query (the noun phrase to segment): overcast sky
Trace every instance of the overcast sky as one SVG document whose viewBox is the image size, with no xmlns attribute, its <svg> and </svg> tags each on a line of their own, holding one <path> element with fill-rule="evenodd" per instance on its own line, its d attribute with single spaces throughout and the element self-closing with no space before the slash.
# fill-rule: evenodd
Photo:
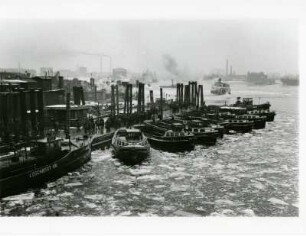
<svg viewBox="0 0 306 236">
<path fill-rule="evenodd" d="M 195 73 L 208 72 L 216 68 L 225 68 L 225 62 L 228 57 L 229 63 L 238 74 L 250 71 L 278 72 L 283 73 L 298 73 L 298 28 L 297 21 L 291 20 L 242 20 L 169 21 L 75 21 L 27 20 L 0 20 L 0 68 L 17 68 L 19 61 L 22 68 L 32 68 L 37 69 L 44 66 L 50 66 L 56 69 L 74 69 L 78 66 L 87 66 L 89 71 L 100 71 L 100 65 L 98 57 L 79 54 L 77 52 L 102 53 L 112 56 L 113 67 L 123 67 L 136 72 L 140 72 L 148 68 L 162 74 L 165 70 L 163 64 L 163 55 L 167 54 L 172 56 L 176 61 L 179 70 L 185 70 Z M 109 60 L 105 57 L 103 61 L 103 71 L 109 71 Z"/>
</svg>

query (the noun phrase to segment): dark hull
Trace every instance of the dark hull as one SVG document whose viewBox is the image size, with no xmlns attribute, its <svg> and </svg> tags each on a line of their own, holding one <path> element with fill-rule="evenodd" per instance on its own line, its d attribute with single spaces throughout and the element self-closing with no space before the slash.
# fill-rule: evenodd
<svg viewBox="0 0 306 236">
<path fill-rule="evenodd" d="M 22 173 L 1 179 L 0 182 L 0 198 L 7 196 L 19 193 L 26 190 L 31 187 L 39 186 L 46 182 L 54 180 L 80 167 L 91 159 L 91 150 L 89 146 L 86 146 L 70 152 L 66 155 L 59 159 L 50 162 L 50 163 L 37 167 L 33 167 L 32 169 Z"/>
<path fill-rule="evenodd" d="M 223 128 L 216 128 L 216 130 L 217 130 L 219 135 L 217 136 L 222 139 L 224 137 L 225 129 Z"/>
<path fill-rule="evenodd" d="M 254 120 L 253 123 L 254 121 L 253 128 L 254 129 L 264 129 L 266 125 L 266 120 Z"/>
<path fill-rule="evenodd" d="M 148 140 L 150 144 L 153 148 L 159 149 L 165 151 L 173 152 L 188 151 L 193 149 L 194 147 L 194 145 L 193 140 L 189 139 L 179 140 L 172 141 L 174 140 L 166 140 L 162 138 L 156 137 L 149 137 Z"/>
<path fill-rule="evenodd" d="M 273 112 L 270 113 L 261 115 L 261 116 L 265 116 L 266 117 L 266 121 L 269 122 L 273 122 L 274 121 L 275 113 L 271 113 Z"/>
<path fill-rule="evenodd" d="M 251 132 L 253 127 L 253 124 L 229 124 L 227 127 L 227 132 L 228 134 L 230 130 L 234 130 L 236 132 L 240 133 L 244 133 Z"/>
<path fill-rule="evenodd" d="M 298 86 L 299 84 L 299 80 L 297 79 L 281 79 L 283 85 L 294 86 Z"/>
<path fill-rule="evenodd" d="M 94 136 L 91 143 L 91 148 L 92 150 L 103 149 L 110 146 L 114 133 L 113 132 L 111 133 L 103 134 Z"/>
<path fill-rule="evenodd" d="M 139 164 L 144 161 L 148 158 L 150 153 L 149 149 L 144 149 L 146 148 L 141 149 L 127 148 L 117 148 L 113 146 L 113 153 L 114 157 L 118 159 L 125 164 L 133 165 L 138 164 Z"/>
<path fill-rule="evenodd" d="M 223 95 L 227 93 L 228 92 L 229 94 L 229 91 L 225 89 L 219 89 L 215 90 L 211 90 L 211 93 L 215 95 Z"/>
<path fill-rule="evenodd" d="M 195 142 L 196 144 L 211 145 L 215 145 L 218 137 L 219 137 L 219 133 L 211 133 L 209 134 L 195 134 Z"/>
</svg>

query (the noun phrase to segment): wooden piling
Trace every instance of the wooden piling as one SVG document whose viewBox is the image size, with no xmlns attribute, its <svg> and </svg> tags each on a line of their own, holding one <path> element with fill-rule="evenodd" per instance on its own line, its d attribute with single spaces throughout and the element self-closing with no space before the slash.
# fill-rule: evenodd
<svg viewBox="0 0 306 236">
<path fill-rule="evenodd" d="M 67 93 L 66 96 L 66 125 L 65 129 L 66 139 L 69 139 L 70 137 L 70 133 L 69 135 L 70 131 L 70 95 L 71 97 L 70 93 Z"/>
<path fill-rule="evenodd" d="M 199 85 L 199 89 L 200 99 L 199 106 L 202 107 L 204 106 L 204 98 L 203 89 L 203 85 Z"/>
<path fill-rule="evenodd" d="M 154 109 L 154 103 L 153 90 L 150 90 L 150 105 L 151 113 Z"/>
<path fill-rule="evenodd" d="M 94 85 L 94 92 L 95 102 L 97 102 L 97 87 L 98 86 Z"/>
<path fill-rule="evenodd" d="M 127 108 L 128 98 L 128 84 L 125 85 L 125 89 L 124 104 L 124 114 L 128 113 L 127 112 Z"/>
<path fill-rule="evenodd" d="M 32 89 L 30 91 L 30 110 L 31 126 L 31 132 L 32 136 L 34 134 L 35 136 L 37 132 L 36 121 L 36 106 L 35 91 L 36 90 Z"/>
<path fill-rule="evenodd" d="M 139 114 L 141 110 L 141 84 L 139 81 L 138 86 L 137 101 L 137 113 Z"/>
<path fill-rule="evenodd" d="M 176 100 L 179 105 L 180 101 L 179 97 L 180 99 L 180 92 L 178 91 L 180 91 L 179 87 L 180 89 L 180 85 L 181 84 L 177 83 L 176 90 Z"/>
<path fill-rule="evenodd" d="M 181 104 L 181 108 L 184 102 L 184 96 L 183 98 L 184 92 L 184 87 L 183 83 L 181 83 L 180 90 L 180 96 L 181 102 L 180 101 Z"/>
<path fill-rule="evenodd" d="M 28 135 L 27 129 L 28 130 L 27 116 L 26 99 L 26 95 L 24 91 L 22 89 L 20 92 L 20 111 L 21 125 L 22 133 L 25 140 Z"/>
<path fill-rule="evenodd" d="M 38 120 L 39 124 L 38 126 L 39 130 L 39 134 L 42 135 L 44 135 L 44 106 L 43 93 L 42 89 L 39 89 L 37 93 L 38 109 Z"/>
<path fill-rule="evenodd" d="M 145 112 L 145 85 L 146 84 L 142 83 L 142 112 Z"/>
<path fill-rule="evenodd" d="M 111 116 L 114 116 L 115 112 L 115 102 L 114 99 L 115 101 L 115 96 L 114 91 L 115 93 L 114 85 L 111 85 Z"/>
<path fill-rule="evenodd" d="M 3 95 L 2 93 L 1 103 L 3 114 L 2 112 L 3 127 L 4 139 L 5 141 L 9 141 L 9 137 L 8 124 L 8 97 L 6 93 L 4 93 Z"/>
<path fill-rule="evenodd" d="M 116 101 L 117 115 L 119 115 L 119 94 L 118 85 L 115 86 L 116 90 Z"/>
<path fill-rule="evenodd" d="M 83 87 L 81 85 L 79 88 L 80 99 L 82 103 L 82 105 L 85 105 L 85 100 Z"/>
<path fill-rule="evenodd" d="M 162 121 L 163 117 L 163 90 L 164 89 L 160 88 L 160 118 Z"/>
<path fill-rule="evenodd" d="M 129 85 L 129 91 L 130 89 L 129 94 L 129 114 L 132 114 L 133 112 L 132 97 L 132 84 Z"/>
</svg>

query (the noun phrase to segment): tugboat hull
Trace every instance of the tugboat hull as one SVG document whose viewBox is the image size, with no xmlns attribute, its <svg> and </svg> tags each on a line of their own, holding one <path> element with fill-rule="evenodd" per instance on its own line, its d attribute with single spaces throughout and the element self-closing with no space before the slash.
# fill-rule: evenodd
<svg viewBox="0 0 306 236">
<path fill-rule="evenodd" d="M 200 134 L 195 134 L 195 142 L 196 144 L 211 145 L 215 145 L 218 137 L 219 137 L 219 133 L 217 131 L 216 133 Z"/>
<path fill-rule="evenodd" d="M 33 164 L 33 168 L 21 173 L 4 178 L 0 179 L 0 198 L 19 193 L 26 190 L 31 187 L 35 187 L 47 182 L 54 180 L 80 167 L 91 159 L 91 150 L 89 145 L 83 147 L 76 150 L 70 152 L 66 155 L 59 159 L 52 161 L 49 163 L 38 167 Z"/>
<path fill-rule="evenodd" d="M 253 127 L 253 124 L 251 123 L 249 124 L 229 124 L 229 126 L 227 128 L 227 132 L 228 134 L 230 130 L 232 130 L 238 133 L 244 133 L 251 132 Z"/>
<path fill-rule="evenodd" d="M 173 152 L 188 151 L 193 149 L 194 147 L 194 145 L 193 140 L 189 139 L 175 140 L 167 140 L 162 138 L 156 137 L 149 137 L 148 140 L 150 144 L 153 148 L 159 149 L 165 151 Z"/>
<path fill-rule="evenodd" d="M 133 165 L 138 164 L 142 162 L 147 159 L 150 153 L 150 148 L 141 147 L 133 146 L 135 147 L 130 146 L 128 147 L 122 147 L 119 149 L 115 147 L 113 147 L 113 153 L 114 157 L 126 164 L 131 164 Z"/>
</svg>

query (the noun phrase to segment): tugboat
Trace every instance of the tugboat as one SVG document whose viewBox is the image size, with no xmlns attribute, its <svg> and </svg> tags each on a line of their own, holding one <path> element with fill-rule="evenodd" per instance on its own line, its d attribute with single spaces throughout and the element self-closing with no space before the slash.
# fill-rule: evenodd
<svg viewBox="0 0 306 236">
<path fill-rule="evenodd" d="M 231 94 L 231 90 L 229 84 L 227 83 L 222 82 L 220 77 L 217 82 L 214 83 L 211 89 L 211 93 L 217 95 L 222 95 L 227 94 L 225 93 Z"/>
<path fill-rule="evenodd" d="M 254 110 L 250 111 L 247 111 L 248 114 L 252 115 L 256 115 L 261 117 L 265 117 L 267 122 L 273 122 L 274 120 L 274 118 L 276 114 L 274 111 L 262 110 Z"/>
<path fill-rule="evenodd" d="M 186 151 L 192 150 L 194 147 L 194 134 L 184 131 L 184 125 L 180 123 L 174 123 L 170 125 L 160 121 L 155 123 L 154 125 L 152 121 L 146 121 L 144 128 L 145 132 L 148 136 L 148 140 L 152 147 L 165 151 L 173 152 Z"/>
<path fill-rule="evenodd" d="M 212 145 L 216 144 L 217 139 L 219 136 L 219 131 L 210 127 L 205 127 L 204 122 L 200 120 L 191 120 L 190 122 L 189 120 L 187 127 L 186 126 L 186 131 L 188 131 L 194 134 L 195 136 L 195 142 L 198 144 Z"/>
<path fill-rule="evenodd" d="M 31 142 L 30 145 L 22 144 L 7 152 L 0 153 L 0 198 L 21 192 L 31 187 L 38 186 L 48 181 L 54 180 L 79 167 L 91 159 L 91 154 L 90 141 L 87 139 L 75 141 L 71 140 L 66 140 L 54 137 L 50 137 Z"/>
<path fill-rule="evenodd" d="M 31 187 L 39 186 L 46 182 L 54 180 L 79 167 L 91 159 L 91 144 L 90 139 L 86 136 L 75 138 L 71 138 L 69 134 L 69 115 L 67 115 L 68 125 L 67 123 L 66 139 L 60 138 L 56 136 L 55 132 L 48 132 L 46 137 L 34 139 L 34 138 L 18 143 L 12 142 L 0 145 L 2 147 L 0 150 L 0 198 L 4 197 L 22 192 Z M 67 94 L 67 114 L 70 114 L 70 94 Z"/>
<path fill-rule="evenodd" d="M 253 121 L 245 120 L 240 120 L 233 119 L 229 120 L 219 121 L 219 124 L 225 127 L 225 132 L 228 134 L 232 133 L 230 132 L 233 131 L 239 133 L 244 133 L 251 132 L 253 128 L 254 124 Z"/>
<path fill-rule="evenodd" d="M 266 117 L 264 117 L 256 115 L 245 114 L 243 115 L 239 115 L 235 117 L 236 119 L 240 120 L 244 120 L 253 121 L 253 129 L 264 129 L 266 125 L 266 119 L 267 121 Z"/>
<path fill-rule="evenodd" d="M 139 129 L 133 129 L 119 128 L 114 134 L 111 145 L 113 154 L 118 159 L 127 164 L 136 164 L 140 163 L 146 159 L 149 155 L 150 151 L 150 146 L 146 137 Z"/>
<path fill-rule="evenodd" d="M 253 99 L 251 98 L 243 98 L 243 102 L 240 101 L 240 97 L 238 97 L 236 103 L 232 106 L 238 107 L 242 107 L 246 109 L 246 114 L 251 115 L 256 115 L 265 118 L 267 122 L 271 122 L 274 121 L 274 118 L 276 114 L 275 111 L 270 111 L 271 104 L 268 102 L 260 104 L 254 105 L 253 103 Z"/>
</svg>

